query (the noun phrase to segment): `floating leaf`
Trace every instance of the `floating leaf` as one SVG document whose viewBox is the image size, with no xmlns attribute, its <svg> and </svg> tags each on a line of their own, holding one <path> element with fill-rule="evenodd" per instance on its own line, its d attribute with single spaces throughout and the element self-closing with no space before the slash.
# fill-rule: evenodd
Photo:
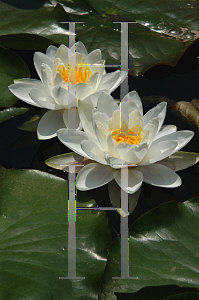
<svg viewBox="0 0 199 300">
<path fill-rule="evenodd" d="M 8 120 L 13 117 L 19 115 L 23 114 L 29 110 L 26 108 L 21 108 L 11 107 L 13 108 L 9 108 L 5 110 L 0 111 L 0 123 L 4 121 Z"/>
<path fill-rule="evenodd" d="M 124 293 L 135 293 L 145 287 L 151 288 L 156 286 L 162 285 L 166 286 L 171 285 L 190 288 L 194 288 L 198 289 L 199 283 L 198 272 L 199 274 L 199 260 L 198 256 L 199 242 L 199 196 L 179 204 L 174 201 L 162 204 L 158 207 L 151 210 L 141 216 L 131 227 L 129 231 L 129 275 L 136 279 L 113 279 L 112 277 L 120 277 L 120 238 L 116 238 L 112 245 L 108 248 L 108 261 L 102 281 L 99 294 L 99 300 L 110 300 L 117 299 L 113 292 Z M 151 298 L 154 300 L 159 298 Z"/>
<path fill-rule="evenodd" d="M 195 127 L 197 127 L 199 130 L 199 111 L 192 103 L 184 101 L 178 101 L 173 107 L 173 111 L 175 112 L 185 119 Z"/>
<path fill-rule="evenodd" d="M 194 288 L 181 287 L 173 285 L 166 285 L 164 286 L 154 286 L 146 287 L 135 293 L 115 293 L 117 297 L 117 300 L 165 300 L 169 300 L 171 296 L 171 299 L 172 300 L 198 300 L 199 296 L 199 295 L 196 291 L 198 290 Z M 193 296 L 196 297 L 197 295 L 197 298 L 192 298 Z M 189 296 L 190 298 L 187 297 Z"/>
<path fill-rule="evenodd" d="M 1 167 L 0 172 L 1 191 L 0 196 L 0 204 L 1 208 L 0 219 L 0 278 L 1 282 L 0 289 L 0 299 L 7 300 L 13 299 L 16 300 L 28 299 L 47 300 L 97 299 L 99 283 L 104 270 L 107 257 L 107 253 L 106 249 L 111 240 L 107 218 L 104 212 L 100 212 L 95 210 L 77 210 L 76 217 L 76 271 L 77 277 L 86 277 L 81 280 L 66 279 L 60 280 L 59 277 L 68 277 L 68 271 L 68 182 L 60 178 L 50 174 L 35 170 L 7 170 Z M 77 202 L 77 207 L 95 208 L 96 204 L 93 200 L 86 203 L 81 203 Z"/>
<path fill-rule="evenodd" d="M 37 130 L 37 126 L 41 118 L 44 114 L 46 111 L 46 109 L 40 109 L 40 111 L 36 114 L 30 118 L 31 119 L 27 121 L 21 125 L 20 124 L 17 128 L 25 131 L 36 132 Z"/>
<path fill-rule="evenodd" d="M 129 73 L 134 76 L 139 76 L 154 65 L 161 64 L 167 64 L 175 66 L 178 61 L 185 51 L 199 36 L 199 20 L 198 16 L 199 8 L 197 1 L 191 0 L 188 3 L 183 0 L 177 2 L 170 0 L 166 1 L 162 0 L 158 2 L 154 0 L 147 1 L 137 0 L 120 0 L 113 4 L 112 0 L 92 1 L 79 0 L 45 1 L 42 6 L 41 1 L 35 0 L 39 8 L 35 10 L 26 10 L 0 2 L 0 12 L 0 41 L 3 45 L 10 44 L 9 40 L 6 41 L 6 36 L 18 34 L 34 34 L 33 42 L 27 36 L 27 41 L 19 36 L 21 43 L 16 39 L 13 39 L 13 47 L 38 50 L 45 50 L 41 42 L 41 49 L 35 49 L 35 44 L 36 35 L 53 41 L 53 43 L 62 43 L 67 44 L 68 25 L 59 22 L 62 21 L 84 21 L 85 23 L 76 25 L 76 30 L 77 38 L 85 44 L 89 52 L 97 48 L 102 50 L 103 57 L 108 64 L 120 65 L 121 43 L 121 24 L 113 24 L 113 21 L 127 21 L 134 22 L 129 25 Z"/>
<path fill-rule="evenodd" d="M 0 48 L 0 106 L 7 107 L 13 106 L 18 100 L 18 98 L 16 97 L 9 91 L 8 86 L 13 83 L 13 79 L 18 79 L 24 77 L 30 77 L 29 69 L 28 68 L 25 62 L 16 54 L 8 49 Z"/>
<path fill-rule="evenodd" d="M 198 110 L 199 110 L 199 100 L 197 99 L 193 99 L 191 102 L 194 107 Z"/>
</svg>

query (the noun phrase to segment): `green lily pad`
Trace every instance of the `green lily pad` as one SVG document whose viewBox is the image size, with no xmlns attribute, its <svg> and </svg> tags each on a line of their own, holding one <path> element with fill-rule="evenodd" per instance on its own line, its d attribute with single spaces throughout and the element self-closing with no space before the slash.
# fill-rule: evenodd
<svg viewBox="0 0 199 300">
<path fill-rule="evenodd" d="M 9 91 L 8 86 L 13 83 L 14 78 L 15 79 L 24 78 L 30 77 L 29 69 L 23 59 L 13 52 L 7 49 L 1 48 L 0 49 L 0 79 L 1 77 L 0 86 L 0 106 L 5 107 L 9 107 L 15 105 L 18 100 L 18 98 L 16 97 Z"/>
<path fill-rule="evenodd" d="M 198 256 L 199 242 L 199 197 L 178 204 L 174 201 L 165 203 L 154 209 L 142 215 L 131 227 L 129 231 L 129 276 L 139 279 L 112 279 L 112 277 L 120 277 L 120 238 L 116 239 L 108 250 L 109 254 L 107 264 L 100 288 L 99 296 L 99 300 L 111 300 L 116 299 L 114 292 L 123 293 L 135 293 L 145 287 L 176 285 L 181 287 L 198 288 L 199 284 L 199 280 L 198 276 L 199 270 L 199 260 Z"/>
<path fill-rule="evenodd" d="M 19 108 L 13 107 L 2 111 L 0 111 L 0 123 L 4 121 L 8 120 L 13 117 L 19 115 L 23 114 L 29 110 L 26 108 Z"/>
<path fill-rule="evenodd" d="M 173 111 L 185 120 L 187 121 L 196 128 L 199 129 L 199 110 L 190 102 L 183 101 L 179 101 L 172 107 Z"/>
<path fill-rule="evenodd" d="M 199 36 L 199 6 L 197 1 L 191 0 L 188 2 L 183 0 L 175 1 L 169 0 L 165 2 L 164 0 L 159 1 L 153 0 L 148 1 L 136 0 L 131 1 L 127 0 L 122 0 L 114 2 L 112 0 L 92 1 L 75 0 L 49 1 L 45 1 L 42 6 L 40 0 L 34 2 L 40 4 L 39 9 L 35 10 L 25 10 L 0 2 L 0 27 L 0 43 L 6 45 L 6 36 L 17 34 L 33 34 L 53 41 L 53 43 L 62 43 L 67 44 L 68 25 L 59 22 L 62 21 L 84 21 L 85 25 L 79 24 L 76 25 L 76 29 L 77 38 L 83 42 L 87 48 L 89 52 L 97 48 L 101 48 L 104 60 L 105 58 L 107 64 L 120 65 L 121 33 L 121 25 L 111 23 L 114 21 L 124 21 L 135 22 L 129 25 L 129 73 L 134 76 L 139 76 L 154 65 L 161 64 L 167 64 L 175 66 L 178 61 L 185 51 Z M 35 49 L 34 37 L 33 42 L 27 43 L 25 38 L 20 45 L 17 39 L 13 39 L 13 47 Z M 36 50 L 44 50 L 41 42 L 41 49 Z M 7 17 L 3 18 L 6 12 Z M 9 39 L 7 42 L 10 45 Z"/>
<path fill-rule="evenodd" d="M 168 285 L 162 286 L 154 286 L 146 287 L 142 289 L 135 293 L 115 293 L 116 297 L 117 295 L 117 300 L 141 300 L 139 299 L 146 300 L 163 300 L 170 299 L 170 297 L 174 300 L 188 300 L 192 299 L 191 297 L 187 299 L 187 296 L 197 296 L 198 298 L 192 298 L 195 299 L 199 299 L 199 294 L 196 288 L 181 287 L 174 285 Z"/>
<path fill-rule="evenodd" d="M 107 253 L 106 249 L 111 240 L 107 218 L 104 212 L 100 212 L 95 210 L 77 210 L 76 217 L 76 271 L 77 277 L 85 277 L 85 280 L 59 279 L 59 277 L 68 277 L 68 207 L 68 182 L 60 178 L 50 174 L 35 170 L 7 170 L 1 167 L 0 172 L 1 189 L 0 200 L 0 217 L 1 221 L 0 234 L 0 298 L 6 300 L 14 299 L 19 300 L 25 299 L 50 300 L 97 299 L 99 283 L 104 270 L 107 258 Z M 96 203 L 93 200 L 86 203 L 77 203 L 77 207 L 95 207 Z"/>
</svg>

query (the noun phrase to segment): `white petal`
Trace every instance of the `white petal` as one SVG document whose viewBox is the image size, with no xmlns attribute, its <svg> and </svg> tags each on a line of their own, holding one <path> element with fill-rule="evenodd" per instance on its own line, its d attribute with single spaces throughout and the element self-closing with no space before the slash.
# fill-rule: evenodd
<svg viewBox="0 0 199 300">
<path fill-rule="evenodd" d="M 82 190 L 88 190 L 96 188 L 104 185 L 111 181 L 113 178 L 113 170 L 111 167 L 103 165 L 96 163 L 91 163 L 87 165 L 82 169 L 81 169 L 76 178 L 76 185 L 77 189 Z"/>
<path fill-rule="evenodd" d="M 89 54 L 86 58 L 87 64 L 93 64 L 101 60 L 102 59 L 101 56 L 101 51 L 100 49 L 96 49 L 91 52 Z"/>
<path fill-rule="evenodd" d="M 87 79 L 86 83 L 90 88 L 90 93 L 94 93 L 95 92 L 97 88 L 97 84 L 99 75 L 99 73 L 95 73 L 93 74 L 92 74 L 88 80 Z"/>
<path fill-rule="evenodd" d="M 58 58 L 60 58 L 64 64 L 64 65 L 68 65 L 68 47 L 66 47 L 66 46 L 62 44 L 58 49 L 56 53 L 55 59 Z"/>
<path fill-rule="evenodd" d="M 123 123 L 123 120 L 127 125 L 128 123 L 128 118 L 123 112 L 119 110 L 115 110 L 113 113 L 111 119 L 110 117 L 109 126 L 109 131 L 114 131 L 115 129 L 119 129 Z"/>
<path fill-rule="evenodd" d="M 160 130 L 157 134 L 154 140 L 159 139 L 159 138 L 169 134 L 177 131 L 177 127 L 174 125 L 166 125 L 162 127 L 161 126 Z"/>
<path fill-rule="evenodd" d="M 136 170 L 138 170 L 142 172 L 143 174 L 143 181 L 147 183 L 152 185 L 161 187 L 172 188 L 177 187 L 181 185 L 181 179 L 175 172 L 168 168 L 160 164 L 156 163 L 154 163 L 154 164 L 146 166 L 144 166 L 136 167 Z"/>
<path fill-rule="evenodd" d="M 111 155 L 107 152 L 105 152 L 105 159 L 108 164 L 113 168 L 117 169 L 121 169 L 122 167 L 126 167 L 127 163 L 123 160 L 110 156 Z"/>
<path fill-rule="evenodd" d="M 104 158 L 104 151 L 102 151 L 98 145 L 92 141 L 84 140 L 81 143 L 82 150 L 93 160 L 94 160 L 102 164 L 107 165 L 107 164 Z"/>
<path fill-rule="evenodd" d="M 78 112 L 76 108 L 74 107 L 71 108 L 66 110 L 64 110 L 63 117 L 64 122 L 66 127 L 68 127 L 72 129 L 75 129 L 80 130 L 80 120 Z"/>
<path fill-rule="evenodd" d="M 78 52 L 80 53 L 84 56 L 87 56 L 88 54 L 88 53 L 83 43 L 79 41 L 79 42 L 72 44 L 74 45 L 70 48 L 71 52 L 76 53 L 74 52 Z"/>
<path fill-rule="evenodd" d="M 46 94 L 41 93 L 40 91 L 36 89 L 32 89 L 29 94 L 33 101 L 39 105 L 41 107 L 53 110 L 59 110 L 62 108 L 54 103 L 54 99 L 50 96 Z"/>
<path fill-rule="evenodd" d="M 29 104 L 40 107 L 40 105 L 39 105 L 32 100 L 29 95 L 31 89 L 35 88 L 39 90 L 44 93 L 45 93 L 45 88 L 40 80 L 26 78 L 22 79 L 13 81 L 16 82 L 8 87 L 9 89 L 16 97 Z"/>
<path fill-rule="evenodd" d="M 156 118 L 158 117 L 159 121 L 159 125 L 158 130 L 159 130 L 163 123 L 165 118 L 166 112 L 167 103 L 166 102 L 162 102 L 160 103 L 155 107 L 150 110 L 143 116 L 143 119 L 144 127 L 151 119 Z"/>
<path fill-rule="evenodd" d="M 146 165 L 154 163 L 163 159 L 167 157 L 173 153 L 178 144 L 177 142 L 173 141 L 163 141 L 151 147 L 150 147 L 145 156 L 139 165 Z"/>
<path fill-rule="evenodd" d="M 97 105 L 97 110 L 101 112 L 106 114 L 109 118 L 111 118 L 114 111 L 117 110 L 118 110 L 118 106 L 115 101 L 113 97 L 110 95 L 108 91 L 101 91 L 98 98 Z"/>
<path fill-rule="evenodd" d="M 78 83 L 70 87 L 69 88 L 69 92 L 74 95 L 77 99 L 83 99 L 87 97 L 91 94 L 91 90 L 89 86 L 87 84 L 83 83 Z"/>
<path fill-rule="evenodd" d="M 40 120 L 37 129 L 37 133 L 38 137 L 40 140 L 44 140 L 52 138 L 56 136 L 56 131 L 61 128 L 64 128 L 65 126 L 64 122 L 63 121 L 63 110 L 53 111 L 50 110 L 45 113 Z"/>
<path fill-rule="evenodd" d="M 127 76 L 128 73 L 124 71 L 121 71 L 117 70 L 117 71 L 105 74 L 106 75 L 103 75 L 102 79 L 98 87 L 98 91 L 103 90 L 107 90 L 111 93 L 122 83 Z"/>
<path fill-rule="evenodd" d="M 162 164 L 176 172 L 187 168 L 199 162 L 199 155 L 198 153 L 194 153 L 188 152 L 179 151 L 165 159 L 158 162 L 160 164 Z"/>
<path fill-rule="evenodd" d="M 54 85 L 55 86 L 59 85 L 57 86 L 62 86 L 66 83 L 65 82 L 62 77 L 60 73 L 58 72 L 56 72 L 53 79 Z"/>
<path fill-rule="evenodd" d="M 113 157 L 119 158 L 120 160 L 120 156 L 119 154 L 116 147 L 117 147 L 118 143 L 117 145 L 117 142 L 112 138 L 111 133 L 110 131 L 107 136 L 107 142 L 108 150 L 109 154 Z"/>
<path fill-rule="evenodd" d="M 51 45 L 47 48 L 46 53 L 46 54 L 53 62 L 55 60 L 55 56 L 58 48 L 52 45 Z"/>
<path fill-rule="evenodd" d="M 147 141 L 150 148 L 150 146 L 156 136 L 157 132 L 158 132 L 159 124 L 159 120 L 158 118 L 154 118 L 152 119 L 146 124 L 144 128 L 144 132 L 148 132 L 147 139 Z"/>
<path fill-rule="evenodd" d="M 35 68 L 40 78 L 41 78 L 41 67 L 42 63 L 49 65 L 49 66 L 53 71 L 53 66 L 54 62 L 49 57 L 44 54 L 39 52 L 35 52 L 33 58 Z"/>
<path fill-rule="evenodd" d="M 75 96 L 70 93 L 65 89 L 59 86 L 55 86 L 52 91 L 53 96 L 56 102 L 59 106 L 63 108 L 70 109 L 72 107 L 76 107 L 77 105 L 77 100 Z"/>
<path fill-rule="evenodd" d="M 116 148 L 118 153 L 119 153 L 121 159 L 125 160 L 129 165 L 138 165 L 145 155 L 148 149 L 147 143 L 142 143 L 135 145 L 124 143 L 119 143 L 121 144 L 117 144 Z"/>
<path fill-rule="evenodd" d="M 90 104 L 84 103 L 83 101 L 79 100 L 78 103 L 78 109 L 79 115 L 84 131 L 89 133 L 93 135 L 94 135 L 94 132 L 92 124 L 92 111 L 93 107 L 92 103 Z M 88 98 L 89 97 L 85 98 L 88 99 Z"/>
<path fill-rule="evenodd" d="M 134 169 L 129 169 L 128 172 L 128 181 L 127 183 L 126 181 L 124 186 L 121 186 L 121 170 L 118 170 L 113 173 L 113 175 L 116 181 L 121 188 L 126 192 L 132 194 L 136 192 L 140 187 L 142 185 L 143 177 L 142 172 L 139 171 Z"/>
<path fill-rule="evenodd" d="M 83 140 L 90 140 L 96 142 L 97 140 L 91 135 L 85 132 L 79 131 L 80 130 L 69 129 L 65 129 L 65 128 L 57 131 L 57 135 L 59 139 L 62 143 L 73 151 L 79 154 L 80 155 L 90 159 L 90 157 L 82 150 L 81 145 L 80 145 Z"/>
<path fill-rule="evenodd" d="M 163 136 L 160 138 L 155 140 L 152 144 L 152 146 L 156 145 L 160 142 L 165 141 L 175 141 L 179 144 L 178 145 L 175 150 L 175 152 L 180 150 L 182 148 L 193 138 L 194 134 L 194 132 L 186 130 L 182 130 L 180 131 L 174 132 L 170 134 Z"/>
<path fill-rule="evenodd" d="M 42 64 L 41 67 L 41 75 L 42 81 L 45 87 L 47 92 L 52 96 L 52 92 L 53 86 L 51 81 L 52 79 L 52 72 L 51 68 L 47 65 L 46 64 Z"/>
<path fill-rule="evenodd" d="M 104 125 L 106 131 L 108 132 L 109 130 L 108 125 L 109 127 L 109 119 L 107 115 L 98 111 L 97 109 L 93 108 L 92 113 L 92 121 L 93 127 L 94 129 L 94 124 L 99 121 Z"/>
<path fill-rule="evenodd" d="M 136 91 L 132 91 L 126 95 L 122 100 L 122 101 L 120 102 L 125 103 L 128 105 L 128 115 L 134 110 L 139 110 L 141 114 L 142 115 L 143 115 L 143 111 L 141 99 L 140 98 Z"/>
<path fill-rule="evenodd" d="M 107 151 L 108 149 L 106 140 L 107 132 L 106 128 L 104 126 L 100 121 L 96 121 L 98 122 L 94 123 L 94 133 L 98 140 L 101 147 L 104 151 Z"/>
<path fill-rule="evenodd" d="M 112 181 L 108 183 L 108 189 L 110 201 L 112 205 L 116 208 L 117 208 L 117 212 L 124 217 L 128 215 L 120 209 L 121 207 L 121 189 L 114 179 Z M 134 210 L 136 206 L 140 195 L 141 189 L 139 189 L 134 193 L 132 194 L 128 194 L 129 208 L 129 213 L 130 213 Z"/>
<path fill-rule="evenodd" d="M 143 129 L 143 119 L 141 114 L 139 110 L 135 110 L 131 112 L 129 116 L 129 128 L 132 128 L 133 126 L 140 125 Z"/>
</svg>

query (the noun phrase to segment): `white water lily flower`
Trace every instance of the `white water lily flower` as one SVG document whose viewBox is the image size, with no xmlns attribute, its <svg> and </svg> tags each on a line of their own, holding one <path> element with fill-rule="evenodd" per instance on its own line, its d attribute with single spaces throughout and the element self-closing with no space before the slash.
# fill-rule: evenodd
<svg viewBox="0 0 199 300">
<path fill-rule="evenodd" d="M 37 72 L 41 80 L 31 79 L 25 79 L 15 80 L 13 84 L 9 86 L 10 91 L 17 97 L 27 103 L 39 107 L 49 109 L 40 120 L 37 129 L 38 139 L 49 139 L 55 137 L 58 129 L 65 127 L 73 127 L 77 129 L 81 129 L 80 119 L 77 110 L 78 100 L 82 100 L 93 93 L 103 90 L 108 90 L 111 94 L 127 76 L 127 72 L 121 71 L 117 71 L 106 74 L 104 63 L 101 56 L 101 50 L 97 49 L 88 54 L 86 49 L 82 42 L 76 42 L 70 49 L 63 44 L 58 48 L 52 45 L 47 48 L 46 55 L 37 51 L 34 55 L 34 64 Z M 68 113 L 73 115 L 76 120 L 74 125 L 68 124 Z"/>
<path fill-rule="evenodd" d="M 169 157 L 186 145 L 190 141 L 194 134 L 193 132 L 188 130 L 176 131 L 176 126 L 170 125 L 162 126 L 166 113 L 166 102 L 162 102 L 147 112 L 143 117 L 143 112 L 141 100 L 136 92 L 132 91 L 123 98 L 119 107 L 107 91 L 103 91 L 88 97 L 78 104 L 79 114 L 85 132 L 65 129 L 58 130 L 57 135 L 61 142 L 73 151 L 85 158 L 92 161 L 84 166 L 79 172 L 76 178 L 76 187 L 80 190 L 90 190 L 104 185 L 109 183 L 109 194 L 112 194 L 111 199 L 115 198 L 114 205 L 120 198 L 120 194 L 115 186 L 116 182 L 119 187 L 121 187 L 130 195 L 136 195 L 134 198 L 133 208 L 136 206 L 139 195 L 139 191 L 143 181 L 154 186 L 173 188 L 181 185 L 181 178 L 171 168 L 167 167 L 168 163 Z M 128 164 L 128 186 L 125 188 L 121 186 L 121 168 L 125 167 Z M 96 101 L 97 108 L 92 107 L 92 103 Z M 95 101 L 90 99 L 96 97 Z M 167 157 L 166 164 L 164 162 Z M 128 112 L 125 115 L 124 111 Z"/>
</svg>

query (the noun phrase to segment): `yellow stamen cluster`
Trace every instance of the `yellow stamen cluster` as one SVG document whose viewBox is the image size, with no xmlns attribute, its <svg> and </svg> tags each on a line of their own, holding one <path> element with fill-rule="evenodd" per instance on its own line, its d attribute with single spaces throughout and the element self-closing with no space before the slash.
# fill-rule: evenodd
<svg viewBox="0 0 199 300">
<path fill-rule="evenodd" d="M 132 129 L 128 128 L 128 132 L 126 129 L 123 133 L 124 124 L 123 124 L 120 129 L 115 129 L 112 133 L 111 135 L 113 139 L 115 139 L 118 144 L 124 142 L 128 144 L 132 144 L 136 145 L 140 143 L 142 139 L 141 134 L 139 133 L 142 132 L 142 129 L 140 125 L 135 126 L 138 127 L 139 127 L 140 130 L 135 130 L 138 132 L 135 133 Z"/>
<path fill-rule="evenodd" d="M 62 65 L 58 67 L 57 71 L 61 74 L 62 77 L 65 82 L 69 82 L 73 85 L 77 83 L 85 83 L 92 74 L 92 73 L 88 66 L 85 66 L 87 67 L 83 69 L 82 66 L 78 66 L 77 64 L 73 70 L 70 66 L 70 64 L 68 64 L 68 68 Z"/>
</svg>

